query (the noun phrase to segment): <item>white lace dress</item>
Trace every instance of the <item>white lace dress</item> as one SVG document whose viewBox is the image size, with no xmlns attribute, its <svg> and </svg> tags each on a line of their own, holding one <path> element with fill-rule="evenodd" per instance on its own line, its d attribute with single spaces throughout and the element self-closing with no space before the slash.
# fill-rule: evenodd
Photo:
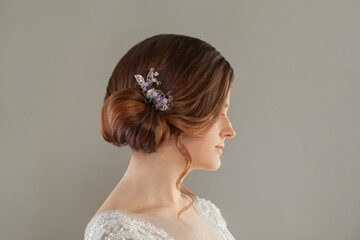
<svg viewBox="0 0 360 240">
<path fill-rule="evenodd" d="M 197 196 L 193 206 L 199 215 L 191 217 L 180 217 L 181 221 L 177 219 L 167 219 L 148 216 L 129 212 L 121 210 L 111 209 L 100 213 L 94 216 L 87 225 L 84 236 L 84 240 L 149 240 L 147 239 L 161 240 L 235 240 L 233 236 L 227 228 L 227 224 L 218 207 L 210 201 Z"/>
</svg>

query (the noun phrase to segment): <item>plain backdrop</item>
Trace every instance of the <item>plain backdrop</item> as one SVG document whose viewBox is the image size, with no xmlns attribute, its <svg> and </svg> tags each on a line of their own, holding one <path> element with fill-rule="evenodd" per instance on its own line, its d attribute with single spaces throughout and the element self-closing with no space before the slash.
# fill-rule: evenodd
<svg viewBox="0 0 360 240">
<path fill-rule="evenodd" d="M 130 147 L 118 148 L 103 140 L 99 128 L 100 111 L 108 79 L 116 64 L 126 51 L 143 39 L 161 33 L 172 33 L 190 35 L 208 42 L 217 48 L 234 68 L 235 76 L 228 115 L 237 134 L 235 139 L 227 139 L 220 169 L 216 171 L 193 170 L 183 182 L 193 193 L 216 204 L 227 222 L 228 228 L 236 239 L 257 240 L 360 240 L 360 99 L 359 95 L 360 52 L 359 1 L 309 1 L 252 0 L 244 1 L 158 1 L 89 1 L 64 0 L 60 1 L 0 1 L 0 6 L 0 132 L 0 239 L 34 239 L 39 240 L 82 239 L 86 225 L 121 178 L 130 160 Z"/>
</svg>

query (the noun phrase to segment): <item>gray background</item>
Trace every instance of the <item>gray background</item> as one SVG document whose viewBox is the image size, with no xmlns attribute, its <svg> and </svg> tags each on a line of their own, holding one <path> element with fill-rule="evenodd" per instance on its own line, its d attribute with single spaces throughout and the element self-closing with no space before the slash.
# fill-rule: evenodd
<svg viewBox="0 0 360 240">
<path fill-rule="evenodd" d="M 99 128 L 99 117 L 107 81 L 115 65 L 127 50 L 139 41 L 158 33 L 174 33 L 190 35 L 207 41 L 218 49 L 235 69 L 235 79 L 228 114 L 237 135 L 235 139 L 227 140 L 220 170 L 215 171 L 193 170 L 183 183 L 197 195 L 212 201 L 220 208 L 230 230 L 236 239 L 259 240 L 326 240 L 360 240 L 360 163 L 359 52 L 360 32 L 359 1 L 179 1 L 45 1 L 0 1 L 0 61 L 1 97 L 0 226 L 0 239 L 82 239 L 86 224 L 121 178 L 128 164 L 131 152 L 129 148 L 117 148 L 102 140 Z"/>
</svg>

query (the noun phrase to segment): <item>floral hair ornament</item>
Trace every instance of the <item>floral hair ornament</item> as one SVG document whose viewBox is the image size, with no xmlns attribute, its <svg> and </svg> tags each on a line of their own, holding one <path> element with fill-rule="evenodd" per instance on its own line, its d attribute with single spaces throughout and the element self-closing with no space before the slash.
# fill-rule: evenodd
<svg viewBox="0 0 360 240">
<path fill-rule="evenodd" d="M 157 80 L 156 76 L 160 75 L 159 74 L 158 72 L 154 72 L 154 69 L 155 68 L 151 67 L 149 73 L 147 74 L 147 78 L 145 82 L 144 78 L 140 75 L 134 75 L 135 78 L 137 82 L 141 87 L 142 88 L 142 92 L 150 104 L 156 109 L 161 111 L 166 112 L 170 111 L 173 106 L 172 102 L 173 98 L 172 94 L 171 96 L 171 91 L 168 91 L 166 95 L 160 90 L 159 89 L 151 88 L 151 85 L 155 82 L 158 87 L 161 83 L 161 82 Z"/>
</svg>

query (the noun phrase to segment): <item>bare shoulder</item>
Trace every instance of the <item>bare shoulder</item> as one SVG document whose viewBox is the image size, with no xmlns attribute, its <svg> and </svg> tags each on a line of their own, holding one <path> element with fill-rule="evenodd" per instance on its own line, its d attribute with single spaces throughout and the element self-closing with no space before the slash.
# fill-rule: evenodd
<svg viewBox="0 0 360 240">
<path fill-rule="evenodd" d="M 144 209 L 141 209 L 142 206 L 138 206 L 136 203 L 135 199 L 133 199 L 123 190 L 116 186 L 106 199 L 101 206 L 94 215 L 94 216 L 108 210 L 119 210 L 129 212 L 133 212 L 138 213 L 136 212 L 140 212 Z"/>
<path fill-rule="evenodd" d="M 112 209 L 115 209 L 110 205 L 112 204 L 110 204 L 106 201 L 105 201 L 93 216 L 94 217 L 99 214 L 105 211 Z"/>
<path fill-rule="evenodd" d="M 152 207 L 147 207 L 143 205 L 136 205 L 136 201 L 132 201 L 128 199 L 124 199 L 118 196 L 122 195 L 117 194 L 111 193 L 98 210 L 93 217 L 103 212 L 110 210 L 119 210 L 128 212 L 142 215 L 151 217 L 164 218 L 170 218 L 176 216 L 179 210 L 173 207 L 166 207 L 162 206 Z M 181 215 L 185 217 L 191 217 L 199 215 L 193 205 L 188 209 Z M 183 208 L 191 202 L 184 196 L 184 201 Z"/>
<path fill-rule="evenodd" d="M 94 215 L 93 217 L 105 211 L 113 209 L 119 209 L 119 206 L 121 209 L 121 206 L 118 205 L 122 203 L 122 201 L 121 200 L 116 193 L 115 188 L 109 195 L 97 211 Z"/>
</svg>

